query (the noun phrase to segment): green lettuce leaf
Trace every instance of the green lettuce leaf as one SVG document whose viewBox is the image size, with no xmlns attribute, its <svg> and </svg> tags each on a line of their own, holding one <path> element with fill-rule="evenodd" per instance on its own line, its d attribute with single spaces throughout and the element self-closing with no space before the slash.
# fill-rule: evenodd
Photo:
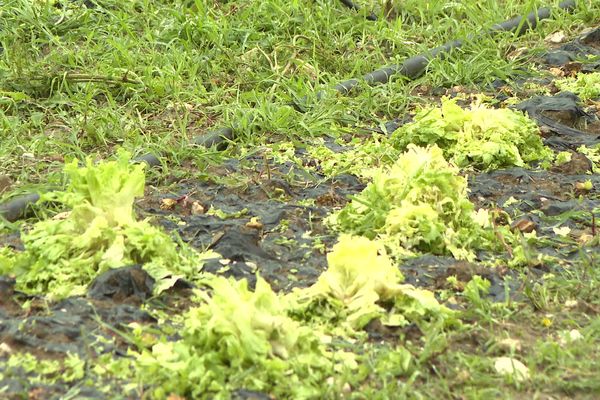
<svg viewBox="0 0 600 400">
<path fill-rule="evenodd" d="M 428 107 L 418 112 L 414 117 L 414 121 L 403 126 L 394 132 L 391 138 L 392 145 L 399 150 L 404 150 L 411 144 L 422 146 L 435 144 L 443 149 L 444 154 L 447 159 L 461 168 L 470 166 L 483 170 L 488 170 L 511 166 L 523 166 L 527 163 L 535 161 L 551 161 L 554 152 L 543 145 L 536 123 L 520 112 L 509 109 L 493 109 L 480 104 L 475 104 L 469 109 L 464 109 L 456 104 L 456 100 L 444 98 L 440 107 Z"/>
<path fill-rule="evenodd" d="M 435 145 L 427 149 L 411 145 L 407 149 L 391 167 L 379 170 L 364 190 L 356 196 L 338 213 L 331 217 L 330 222 L 341 232 L 382 240 L 395 258 L 405 258 L 421 252 L 429 252 L 435 254 L 450 254 L 459 259 L 474 259 L 474 249 L 491 247 L 494 237 L 493 232 L 484 229 L 478 219 L 473 205 L 467 198 L 467 180 L 458 174 L 458 168 L 445 160 L 441 149 Z"/>
<path fill-rule="evenodd" d="M 216 395 L 224 395 L 234 389 L 243 388 L 258 390 L 299 398 L 318 398 L 320 385 L 327 374 L 332 373 L 333 365 L 314 330 L 291 319 L 287 314 L 287 300 L 273 292 L 267 282 L 258 276 L 255 291 L 249 291 L 246 280 L 239 281 L 216 276 L 207 278 L 206 283 L 212 291 L 197 292 L 200 305 L 190 309 L 184 316 L 185 323 L 181 330 L 181 339 L 175 342 L 161 342 L 136 355 L 138 374 L 142 382 L 152 382 L 154 387 L 153 398 L 164 398 L 169 392 L 194 398 L 212 398 Z"/>
<path fill-rule="evenodd" d="M 183 249 L 175 244 L 169 236 L 146 221 L 136 221 L 133 207 L 135 199 L 144 193 L 144 175 L 143 166 L 130 164 L 130 154 L 120 151 L 116 160 L 95 165 L 90 158 L 82 168 L 75 160 L 64 167 L 69 180 L 66 190 L 43 195 L 43 199 L 62 203 L 71 209 L 64 218 L 40 221 L 21 236 L 26 250 L 14 258 L 11 273 L 15 274 L 18 289 L 31 294 L 45 294 L 52 299 L 84 294 L 88 285 L 95 277 L 111 268 L 139 263 L 157 281 L 156 290 L 160 291 L 168 287 L 165 282 L 173 283 L 176 277 L 193 276 L 198 273 L 202 264 L 200 256 L 190 249 Z"/>
<path fill-rule="evenodd" d="M 562 91 L 569 91 L 575 93 L 581 100 L 585 101 L 600 97 L 600 72 L 595 72 L 591 73 L 579 73 L 574 77 L 568 77 L 554 81 L 555 85 Z"/>
<path fill-rule="evenodd" d="M 400 326 L 433 318 L 451 318 L 452 312 L 438 303 L 432 292 L 415 288 L 411 285 L 402 284 L 403 276 L 387 255 L 382 243 L 358 236 L 342 235 L 328 256 L 328 269 L 322 274 L 314 285 L 306 289 L 297 290 L 290 295 L 294 300 L 289 303 L 296 308 L 292 313 L 296 315 L 301 315 L 306 319 L 323 319 L 346 326 L 350 331 L 362 328 L 372 320 L 378 318 L 386 325 Z"/>
</svg>

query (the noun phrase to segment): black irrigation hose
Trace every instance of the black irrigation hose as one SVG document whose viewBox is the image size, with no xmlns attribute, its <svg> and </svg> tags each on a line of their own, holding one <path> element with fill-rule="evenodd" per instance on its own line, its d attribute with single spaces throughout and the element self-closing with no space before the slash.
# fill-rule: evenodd
<svg viewBox="0 0 600 400">
<path fill-rule="evenodd" d="M 20 196 L 16 197 L 1 205 L 0 206 L 0 215 L 8 221 L 11 222 L 17 221 L 19 219 L 24 217 L 29 206 L 35 203 L 39 200 L 40 196 L 38 193 L 30 193 Z"/>
<path fill-rule="evenodd" d="M 364 75 L 361 80 L 368 84 L 381 83 L 387 83 L 393 75 L 401 75 L 411 79 L 416 78 L 425 72 L 426 67 L 433 58 L 442 57 L 453 49 L 463 46 L 464 40 L 454 40 L 443 45 L 433 49 L 427 52 L 407 59 L 402 64 L 385 67 Z M 501 32 L 514 31 L 516 35 L 520 35 L 524 33 L 528 30 L 537 27 L 538 21 L 550 18 L 551 14 L 551 8 L 545 7 L 529 13 L 526 17 L 519 16 L 493 26 L 482 34 L 478 35 L 471 34 L 467 37 L 467 41 L 475 40 L 479 37 L 487 35 L 493 35 Z M 347 94 L 360 83 L 361 79 L 351 79 L 342 82 L 334 86 L 333 89 L 342 94 Z M 558 7 L 560 9 L 571 11 L 576 7 L 575 0 L 567 0 L 560 3 Z M 322 91 L 317 93 L 317 99 L 320 99 L 326 92 Z M 295 108 L 299 110 L 303 110 L 302 105 L 294 104 Z M 307 98 L 302 98 L 299 103 L 304 103 Z"/>
<path fill-rule="evenodd" d="M 436 48 L 426 53 L 409 58 L 403 63 L 399 65 L 393 65 L 376 70 L 363 76 L 362 80 L 368 84 L 383 83 L 387 83 L 392 76 L 399 74 L 409 78 L 414 79 L 421 75 L 425 70 L 431 59 L 441 56 L 455 48 L 462 46 L 463 40 L 454 40 Z M 333 87 L 336 91 L 344 95 L 348 93 L 359 84 L 360 79 L 351 79 L 341 82 Z M 326 94 L 325 90 L 317 93 L 318 100 Z"/>
<path fill-rule="evenodd" d="M 350 0 L 340 0 L 342 4 L 351 9 L 355 11 L 359 11 L 360 7 Z M 368 20 L 375 21 L 378 19 L 377 18 L 373 12 L 369 12 L 371 13 L 365 18 Z"/>
<path fill-rule="evenodd" d="M 378 83 L 387 83 L 392 75 L 400 74 L 411 79 L 418 77 L 424 72 L 431 59 L 438 57 L 442 57 L 452 49 L 462 46 L 463 40 L 454 40 L 425 53 L 410 58 L 400 65 L 395 65 L 382 68 L 365 75 L 362 80 L 369 84 Z M 540 20 L 551 18 L 551 8 L 545 7 L 530 13 L 526 17 L 519 16 L 493 26 L 483 34 L 489 35 L 504 31 L 513 31 L 518 35 L 535 28 Z M 0 216 L 11 222 L 15 221 L 25 216 L 27 209 L 39 199 L 39 194 L 31 193 L 22 196 L 16 197 L 0 206 Z M 191 144 L 209 147 L 216 146 L 218 150 L 225 148 L 228 142 L 235 138 L 234 128 L 219 128 L 192 139 Z M 360 83 L 359 79 L 352 79 L 338 84 L 333 88 L 341 94 L 347 94 Z M 152 168 L 161 164 L 159 157 L 151 153 L 135 158 L 135 162 L 145 162 Z M 576 6 L 575 0 L 567 0 L 560 3 L 557 8 L 571 12 Z M 293 104 L 298 111 L 305 111 L 298 104 Z M 467 40 L 475 40 L 478 35 L 470 35 Z M 317 92 L 317 99 L 321 98 L 325 92 Z"/>
</svg>

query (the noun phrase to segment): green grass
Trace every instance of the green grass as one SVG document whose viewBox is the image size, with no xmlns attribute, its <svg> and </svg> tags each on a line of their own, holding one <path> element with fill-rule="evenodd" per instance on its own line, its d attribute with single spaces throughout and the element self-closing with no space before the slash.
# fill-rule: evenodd
<svg viewBox="0 0 600 400">
<path fill-rule="evenodd" d="M 192 157 L 201 165 L 210 159 L 200 150 L 189 151 L 186 141 L 212 127 L 235 125 L 241 131 L 240 145 L 339 134 L 350 125 L 377 126 L 380 121 L 396 118 L 418 99 L 409 94 L 416 85 L 445 86 L 480 84 L 516 76 L 530 64 L 505 57 L 512 49 L 541 43 L 540 39 L 554 30 L 578 26 L 592 19 L 598 7 L 582 1 L 573 16 L 561 13 L 553 20 L 545 21 L 539 29 L 516 40 L 510 32 L 469 45 L 452 53 L 451 62 L 434 60 L 427 75 L 412 83 L 396 77 L 388 84 L 360 88 L 348 98 L 328 97 L 307 114 L 299 114 L 286 105 L 292 99 L 309 96 L 342 80 L 357 77 L 385 65 L 393 64 L 455 38 L 460 38 L 518 14 L 524 14 L 542 1 L 488 1 L 486 5 L 411 1 L 395 6 L 401 10 L 399 19 L 383 19 L 383 6 L 378 2 L 363 2 L 364 8 L 373 10 L 381 17 L 375 23 L 333 1 L 246 1 L 232 2 L 188 1 L 173 3 L 154 1 L 98 1 L 98 7 L 88 9 L 75 2 L 57 8 L 52 1 L 8 0 L 2 7 L 0 40 L 4 48 L 0 68 L 2 142 L 0 172 L 11 176 L 17 187 L 44 182 L 60 163 L 55 158 L 93 154 L 106 158 L 119 145 L 139 153 L 159 150 L 173 160 L 173 169 L 183 159 Z"/>
</svg>

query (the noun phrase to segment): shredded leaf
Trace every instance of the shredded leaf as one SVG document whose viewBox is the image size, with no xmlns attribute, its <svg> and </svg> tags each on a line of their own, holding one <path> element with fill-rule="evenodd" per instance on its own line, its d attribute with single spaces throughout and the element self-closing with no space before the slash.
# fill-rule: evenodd
<svg viewBox="0 0 600 400">
<path fill-rule="evenodd" d="M 191 275 L 201 267 L 200 256 L 190 249 L 179 249 L 169 236 L 146 221 L 136 221 L 133 206 L 136 197 L 143 195 L 145 178 L 142 165 L 131 165 L 129 153 L 120 151 L 117 160 L 94 165 L 90 158 L 82 168 L 76 160 L 65 165 L 65 172 L 69 179 L 66 190 L 45 194 L 43 199 L 62 203 L 71 209 L 66 218 L 40 221 L 21 237 L 26 250 L 15 257 L 10 272 L 16 275 L 16 286 L 19 290 L 32 294 L 45 294 L 54 299 L 83 294 L 91 281 L 98 275 L 109 269 L 139 263 L 157 282 L 156 291 L 165 290 L 165 282 L 174 283 L 173 277 Z"/>
<path fill-rule="evenodd" d="M 142 381 L 156 383 L 157 387 L 153 393 L 154 398 L 165 398 L 167 393 L 175 393 L 193 398 L 212 398 L 216 394 L 224 394 L 241 387 L 259 391 L 272 390 L 297 398 L 317 397 L 324 371 L 329 371 L 332 367 L 314 330 L 300 324 L 287 316 L 285 299 L 275 293 L 265 281 L 259 277 L 254 292 L 248 290 L 246 280 L 237 281 L 216 276 L 207 281 L 212 290 L 210 295 L 206 292 L 199 292 L 200 306 L 190 309 L 185 315 L 185 324 L 181 332 L 181 339 L 175 342 L 159 342 L 149 351 L 144 351 L 137 356 L 138 372 Z"/>
<path fill-rule="evenodd" d="M 319 168 L 319 172 L 327 176 L 335 176 L 348 173 L 355 175 L 362 178 L 369 178 L 374 168 L 381 165 L 388 165 L 397 157 L 398 151 L 387 143 L 387 139 L 383 139 L 380 134 L 375 134 L 371 137 L 360 140 L 356 140 L 342 151 L 336 152 L 324 145 L 318 146 L 312 146 L 307 149 L 309 156 L 318 161 Z"/>
<path fill-rule="evenodd" d="M 457 105 L 455 100 L 444 98 L 440 107 L 424 108 L 415 115 L 414 122 L 404 125 L 393 133 L 391 140 L 394 147 L 401 150 L 406 149 L 411 143 L 422 146 L 435 144 L 443 149 L 446 158 L 461 168 L 469 166 L 483 170 L 488 170 L 511 166 L 522 166 L 533 161 L 550 161 L 553 156 L 553 152 L 542 144 L 537 125 L 522 113 L 509 109 L 493 109 L 480 104 L 475 104 L 468 110 Z"/>
<path fill-rule="evenodd" d="M 570 91 L 577 95 L 581 100 L 585 101 L 596 98 L 600 96 L 600 72 L 587 73 L 589 74 L 580 73 L 575 77 L 568 77 L 554 81 L 555 85 L 562 91 Z"/>
<path fill-rule="evenodd" d="M 185 313 L 179 339 L 175 341 L 162 340 L 150 349 L 136 353 L 136 371 L 141 382 L 152 382 L 153 398 L 164 398 L 170 393 L 193 398 L 209 398 L 218 397 L 240 387 L 292 398 L 321 398 L 323 379 L 341 376 L 346 371 L 358 368 L 359 355 L 336 348 L 330 349 L 332 336 L 351 334 L 377 317 L 386 325 L 401 326 L 410 322 L 425 323 L 432 321 L 444 323 L 454 321 L 452 311 L 439 304 L 431 292 L 400 283 L 404 278 L 383 251 L 382 245 L 363 237 L 353 237 L 344 235 L 328 256 L 329 269 L 321 275 L 316 284 L 306 289 L 299 289 L 287 295 L 277 295 L 263 278 L 258 277 L 255 290 L 249 290 L 247 281 L 207 275 L 204 284 L 211 289 L 198 292 L 199 305 Z M 394 356 L 402 360 L 402 365 L 398 367 L 402 373 L 409 368 L 411 354 L 401 348 Z"/>
<path fill-rule="evenodd" d="M 401 273 L 386 254 L 382 244 L 364 237 L 342 235 L 328 257 L 328 268 L 311 288 L 296 291 L 292 295 L 300 306 L 296 311 L 301 310 L 305 318 L 311 319 L 315 316 L 346 325 L 352 330 L 361 328 L 377 317 L 386 325 L 403 326 L 410 322 L 417 322 L 431 317 L 444 319 L 450 316 L 451 312 L 437 302 L 432 292 L 415 288 L 411 285 L 401 284 L 404 279 Z"/>
<path fill-rule="evenodd" d="M 480 216 L 475 212 L 473 204 L 467 199 L 467 180 L 458 174 L 458 168 L 444 160 L 441 148 L 434 146 L 427 149 L 410 145 L 405 153 L 400 156 L 394 165 L 387 169 L 381 169 L 374 176 L 372 182 L 336 215 L 330 220 L 342 232 L 365 236 L 371 239 L 378 238 L 384 242 L 395 258 L 403 258 L 422 252 L 430 252 L 436 254 L 451 254 L 458 259 L 473 259 L 475 249 L 490 246 L 493 240 L 492 232 L 483 228 Z"/>
</svg>

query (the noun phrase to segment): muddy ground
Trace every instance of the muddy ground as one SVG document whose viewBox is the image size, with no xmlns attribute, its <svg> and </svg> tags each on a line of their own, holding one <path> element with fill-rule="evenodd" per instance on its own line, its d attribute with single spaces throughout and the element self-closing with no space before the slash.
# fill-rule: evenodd
<svg viewBox="0 0 600 400">
<path fill-rule="evenodd" d="M 225 257 L 207 262 L 205 270 L 254 282 L 257 270 L 277 291 L 289 291 L 292 287 L 312 285 L 326 266 L 325 250 L 330 248 L 338 236 L 324 226 L 323 219 L 348 201 L 348 196 L 358 193 L 365 187 L 356 176 L 344 175 L 328 179 L 319 173 L 318 161 L 307 158 L 305 153 L 298 151 L 297 156 L 315 169 L 311 172 L 303 171 L 291 163 L 277 165 L 258 155 L 241 160 L 229 160 L 207 172 L 211 178 L 204 181 L 182 181 L 175 192 L 149 195 L 137 204 L 140 217 L 150 217 L 167 231 L 178 234 L 184 241 L 201 250 L 212 249 Z M 600 143 L 600 102 L 581 103 L 573 94 L 557 93 L 550 80 L 535 79 L 535 83 L 545 85 L 554 95 L 533 96 L 525 89 L 518 94 L 504 85 L 493 94 L 497 97 L 507 93 L 521 97 L 523 102 L 515 107 L 524 110 L 540 124 L 545 143 L 555 151 L 573 151 L 572 162 L 546 171 L 515 168 L 469 175 L 470 198 L 478 207 L 497 208 L 505 212 L 514 220 L 515 228 L 526 232 L 534 229 L 547 241 L 535 251 L 561 257 L 566 265 L 580 256 L 580 244 L 587 237 L 598 235 L 600 216 L 592 213 L 600 208 L 600 174 L 592 174 L 592 162 L 575 150 L 580 146 Z M 41 298 L 28 297 L 13 290 L 13 280 L 0 276 L 0 373 L 10 351 L 25 351 L 46 359 L 61 359 L 66 353 L 75 353 L 85 360 L 92 361 L 102 354 L 110 354 L 114 357 L 126 357 L 128 345 L 113 328 L 123 329 L 132 321 L 151 325 L 155 320 L 139 307 L 146 301 L 159 307 L 185 309 L 191 286 L 184 281 L 158 299 L 148 299 L 153 283 L 138 266 L 125 266 L 95 280 L 87 297 L 70 298 L 50 305 Z M 501 267 L 494 269 L 445 257 L 424 255 L 399 266 L 409 283 L 432 289 L 443 287 L 448 276 L 455 275 L 464 283 L 477 273 L 492 281 L 490 296 L 497 301 L 504 300 L 507 284 L 511 296 L 527 301 L 522 293 L 523 279 L 536 279 L 548 271 L 548 265 L 532 263 L 528 271 L 514 271 Z M 91 389 L 85 385 L 35 383 L 32 372 L 23 371 L 20 375 L 10 375 L 0 382 L 0 397 L 8 399 L 54 399 L 67 397 L 97 399 L 116 398 L 109 393 L 122 393 L 119 382 L 98 382 L 105 390 Z M 549 51 L 539 58 L 540 67 L 566 73 L 600 71 L 600 62 L 581 63 L 587 55 L 600 55 L 600 28 L 584 37 Z M 572 229 L 568 238 L 557 236 L 553 229 L 559 223 Z M 206 210 L 212 207 L 227 214 L 226 218 L 197 212 L 199 205 Z M 457 88 L 434 88 L 426 95 L 456 94 Z M 3 238 L 3 242 L 19 247 L 18 235 Z M 261 398 L 260 394 L 240 391 L 237 398 Z M 593 184 L 592 190 L 583 190 L 576 184 L 590 179 Z M 165 198 L 177 200 L 169 210 L 164 207 Z M 259 217 L 260 223 L 250 223 L 250 217 Z M 597 248 L 588 248 L 585 252 L 597 252 Z"/>
</svg>

